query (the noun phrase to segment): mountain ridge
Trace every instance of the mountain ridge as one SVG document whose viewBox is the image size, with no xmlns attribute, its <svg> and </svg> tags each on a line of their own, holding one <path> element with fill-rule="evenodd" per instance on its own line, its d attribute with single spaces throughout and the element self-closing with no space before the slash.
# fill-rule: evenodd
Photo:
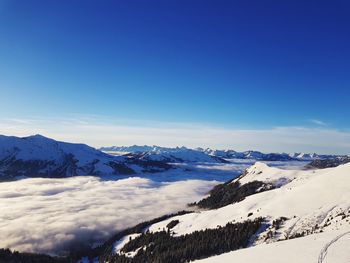
<svg viewBox="0 0 350 263">
<path fill-rule="evenodd" d="M 80 144 L 57 141 L 40 135 L 36 135 L 25 137 L 20 137 L 0 135 L 0 179 L 9 179 L 17 177 L 62 177 L 82 175 L 94 175 L 98 176 L 107 175 L 125 175 L 134 174 L 141 171 L 145 172 L 170 169 L 170 166 L 163 162 L 159 162 L 155 161 L 151 162 L 135 158 L 109 155 L 85 144 Z"/>
<path fill-rule="evenodd" d="M 98 148 L 103 152 L 121 155 L 126 154 L 136 154 L 147 153 L 155 155 L 159 155 L 167 153 L 173 153 L 189 151 L 202 152 L 208 155 L 213 156 L 220 158 L 227 159 L 251 159 L 265 161 L 288 161 L 295 160 L 306 161 L 310 161 L 322 159 L 331 159 L 345 156 L 347 155 L 338 155 L 310 153 L 294 152 L 296 153 L 265 153 L 258 151 L 253 150 L 249 150 L 241 152 L 230 149 L 222 150 L 207 148 L 196 148 L 192 149 L 184 146 L 179 147 L 163 147 L 155 145 L 151 146 L 147 145 L 133 145 L 131 146 L 116 146 L 104 147 Z"/>
</svg>

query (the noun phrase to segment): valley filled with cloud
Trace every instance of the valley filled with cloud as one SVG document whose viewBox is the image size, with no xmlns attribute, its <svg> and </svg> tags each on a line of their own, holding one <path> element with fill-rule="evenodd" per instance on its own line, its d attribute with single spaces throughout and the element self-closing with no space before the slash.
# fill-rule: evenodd
<svg viewBox="0 0 350 263">
<path fill-rule="evenodd" d="M 60 254 L 75 246 L 94 245 L 105 240 L 117 231 L 155 217 L 185 209 L 186 204 L 201 199 L 218 181 L 189 180 L 167 183 L 155 182 L 151 180 L 137 177 L 118 180 L 110 180 L 87 176 L 61 179 L 47 179 L 43 178 L 25 179 L 17 181 L 0 183 L 0 231 L 7 239 L 0 239 L 0 247 L 7 247 L 21 251 Z"/>
</svg>

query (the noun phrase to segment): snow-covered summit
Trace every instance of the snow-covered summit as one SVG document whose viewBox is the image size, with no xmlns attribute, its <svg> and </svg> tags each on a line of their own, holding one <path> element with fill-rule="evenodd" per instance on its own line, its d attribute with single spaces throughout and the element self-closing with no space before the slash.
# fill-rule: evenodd
<svg viewBox="0 0 350 263">
<path fill-rule="evenodd" d="M 293 153 L 289 155 L 293 158 L 305 160 L 309 160 L 324 159 L 333 158 L 337 156 L 335 155 L 322 155 L 315 153 L 304 153 L 301 152 L 297 153 Z"/>
<path fill-rule="evenodd" d="M 102 147 L 99 149 L 102 151 L 108 152 L 112 152 L 131 153 L 138 153 L 150 151 L 157 151 L 155 150 L 160 149 L 163 147 L 155 146 L 156 145 L 152 146 L 145 145 L 141 146 L 137 145 L 133 145 L 131 146 L 120 146 Z"/>
<path fill-rule="evenodd" d="M 91 147 L 84 144 L 79 144 L 56 141 L 56 140 L 45 137 L 41 135 L 35 135 L 21 138 L 12 136 L 11 137 L 0 135 L 0 157 L 1 159 L 7 156 L 14 156 L 18 159 L 25 160 L 49 160 L 56 161 L 64 155 L 73 154 L 79 163 L 83 165 L 95 158 L 100 157 L 112 160 L 110 156 L 99 151 Z"/>
<path fill-rule="evenodd" d="M 162 150 L 150 151 L 133 155 L 141 159 L 146 160 L 159 161 L 163 161 L 172 163 L 185 162 L 190 163 L 194 162 L 207 163 L 225 163 L 226 161 L 219 157 L 213 156 L 194 150 L 183 147 L 179 148 L 175 148 L 167 150 L 161 149 Z"/>
</svg>

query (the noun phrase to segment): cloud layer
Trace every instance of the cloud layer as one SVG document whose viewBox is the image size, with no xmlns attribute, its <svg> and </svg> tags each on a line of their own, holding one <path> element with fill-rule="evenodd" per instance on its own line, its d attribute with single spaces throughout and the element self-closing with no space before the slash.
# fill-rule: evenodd
<svg viewBox="0 0 350 263">
<path fill-rule="evenodd" d="M 0 247 L 7 247 L 21 251 L 52 253 L 60 253 L 75 244 L 101 242 L 118 230 L 161 215 L 180 210 L 185 208 L 186 204 L 199 199 L 215 185 L 214 181 L 191 180 L 169 183 L 156 183 L 150 180 L 141 178 L 131 178 L 115 181 L 104 180 L 94 177 L 74 177 L 65 179 L 26 179 L 14 182 L 0 183 Z"/>
<path fill-rule="evenodd" d="M 106 119 L 102 117 L 83 117 L 72 119 L 4 119 L 0 121 L 0 129 L 1 133 L 9 135 L 25 136 L 38 133 L 60 140 L 85 143 L 96 147 L 116 145 L 129 145 L 140 144 L 157 145 L 173 147 L 178 146 L 198 147 L 229 148 L 240 151 L 252 149 L 267 152 L 310 152 L 344 154 L 350 154 L 350 132 L 337 130 L 325 125 L 320 120 L 312 120 L 316 127 L 276 127 L 268 129 L 246 129 L 218 127 L 207 125 L 176 123 L 148 123 Z"/>
</svg>

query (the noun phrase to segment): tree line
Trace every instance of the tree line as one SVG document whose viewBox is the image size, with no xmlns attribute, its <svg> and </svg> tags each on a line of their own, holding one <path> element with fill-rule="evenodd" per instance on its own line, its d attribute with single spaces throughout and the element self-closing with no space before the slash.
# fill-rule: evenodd
<svg viewBox="0 0 350 263">
<path fill-rule="evenodd" d="M 124 255 L 112 255 L 106 260 L 110 263 L 184 263 L 189 261 L 217 255 L 234 250 L 246 247 L 252 237 L 259 229 L 263 221 L 262 217 L 254 220 L 249 220 L 239 223 L 229 223 L 224 226 L 220 226 L 214 229 L 207 229 L 180 236 L 173 236 L 169 229 L 153 233 L 147 232 L 134 239 L 129 241 L 121 250 L 125 254 L 129 252 L 138 251 L 134 257 L 128 257 Z"/>
</svg>

